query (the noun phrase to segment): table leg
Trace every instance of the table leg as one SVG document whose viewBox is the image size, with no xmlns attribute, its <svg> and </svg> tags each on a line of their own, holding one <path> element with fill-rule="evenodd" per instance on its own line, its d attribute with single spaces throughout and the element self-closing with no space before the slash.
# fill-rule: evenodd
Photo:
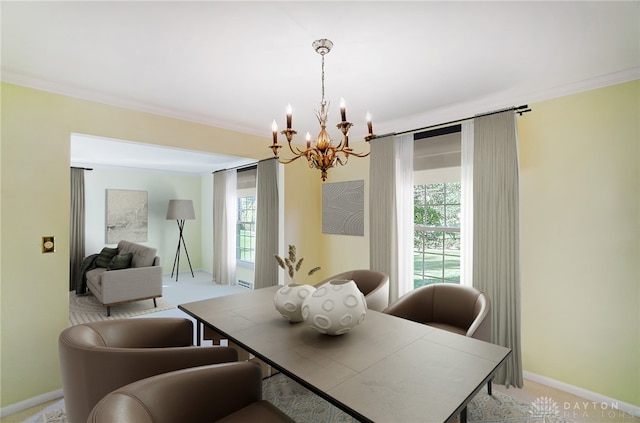
<svg viewBox="0 0 640 423">
<path fill-rule="evenodd" d="M 461 412 L 460 414 L 460 418 L 459 419 L 460 423 L 467 423 L 467 407 L 465 406 Z"/>
</svg>

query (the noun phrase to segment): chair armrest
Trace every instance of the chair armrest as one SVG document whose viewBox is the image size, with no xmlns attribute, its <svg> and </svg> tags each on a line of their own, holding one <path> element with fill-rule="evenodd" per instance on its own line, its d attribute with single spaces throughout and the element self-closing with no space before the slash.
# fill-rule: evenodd
<svg viewBox="0 0 640 423">
<path fill-rule="evenodd" d="M 406 294 L 400 298 L 383 310 L 383 313 L 392 315 L 419 323 L 426 323 L 431 321 L 431 306 L 424 301 L 419 295 L 408 295 Z"/>
<path fill-rule="evenodd" d="M 481 340 L 487 342 L 492 342 L 492 326 L 491 303 L 490 298 L 483 293 L 477 299 L 474 312 L 476 315 L 472 324 L 467 331 L 466 336 Z"/>
<path fill-rule="evenodd" d="M 385 282 L 385 284 L 378 286 L 366 295 L 365 296 L 367 308 L 378 311 L 382 312 L 389 304 L 389 284 Z"/>
<path fill-rule="evenodd" d="M 95 406 L 89 418 L 88 422 L 125 421 L 147 422 L 206 421 L 216 421 L 234 412 L 261 400 L 262 372 L 258 365 L 248 362 L 229 363 L 189 369 L 166 373 L 129 384 L 106 396 Z"/>
<path fill-rule="evenodd" d="M 82 349 L 61 347 L 60 351 L 64 393 L 65 398 L 74 399 L 74 404 L 69 404 L 69 407 L 75 407 L 73 414 L 77 416 L 87 416 L 92 408 L 99 400 L 112 391 L 133 382 L 160 374 L 182 369 L 236 361 L 237 353 L 232 347 L 182 347 L 160 348 L 112 348 L 98 347 Z"/>
<path fill-rule="evenodd" d="M 416 322 L 425 324 L 439 320 L 434 318 L 434 297 L 435 287 L 448 284 L 435 284 L 422 286 L 406 293 L 387 307 L 382 313 L 393 315 Z"/>
</svg>

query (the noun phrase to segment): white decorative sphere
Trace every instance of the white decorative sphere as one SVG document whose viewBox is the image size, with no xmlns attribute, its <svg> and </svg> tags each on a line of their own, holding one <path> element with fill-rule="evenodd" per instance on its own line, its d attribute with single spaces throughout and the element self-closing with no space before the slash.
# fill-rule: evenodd
<svg viewBox="0 0 640 423">
<path fill-rule="evenodd" d="M 303 284 L 293 284 L 286 285 L 279 289 L 274 297 L 274 304 L 276 309 L 283 317 L 291 322 L 300 322 L 304 320 L 301 313 L 301 307 L 304 300 L 316 290 L 314 286 Z"/>
<path fill-rule="evenodd" d="M 365 298 L 353 280 L 334 280 L 319 287 L 309 296 L 305 300 L 302 305 L 302 317 L 311 327 L 322 333 L 332 335 L 340 335 L 346 333 L 363 321 L 366 315 L 367 306 Z"/>
</svg>

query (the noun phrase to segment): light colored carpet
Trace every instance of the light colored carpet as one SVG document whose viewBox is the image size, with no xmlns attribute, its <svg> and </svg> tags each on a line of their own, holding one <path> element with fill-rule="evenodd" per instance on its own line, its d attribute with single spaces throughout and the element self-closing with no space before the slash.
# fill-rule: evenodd
<svg viewBox="0 0 640 423">
<path fill-rule="evenodd" d="M 82 323 L 93 322 L 105 320 L 128 318 L 140 315 L 152 313 L 175 308 L 175 306 L 167 302 L 161 297 L 156 299 L 157 307 L 154 307 L 153 299 L 138 301 L 117 305 L 111 307 L 111 316 L 107 318 L 107 310 L 92 294 L 76 296 L 74 291 L 69 291 L 69 320 L 70 326 L 76 325 Z"/>
<path fill-rule="evenodd" d="M 263 385 L 263 398 L 268 400 L 286 413 L 298 423 L 354 423 L 356 420 L 281 373 L 264 380 Z M 542 404 L 538 401 L 528 404 L 517 400 L 505 394 L 495 391 L 491 397 L 483 388 L 468 406 L 468 422 L 482 423 L 572 423 L 572 421 L 562 417 L 561 411 L 554 408 L 552 404 Z M 66 423 L 64 412 L 64 403 L 62 399 L 23 423 L 34 423 L 38 422 L 53 423 Z M 424 422 L 430 423 L 429 416 L 425 415 Z"/>
</svg>

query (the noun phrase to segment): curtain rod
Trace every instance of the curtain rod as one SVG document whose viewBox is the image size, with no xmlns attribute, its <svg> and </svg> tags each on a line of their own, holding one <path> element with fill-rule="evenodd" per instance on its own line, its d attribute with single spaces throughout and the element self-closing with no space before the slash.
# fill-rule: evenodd
<svg viewBox="0 0 640 423">
<path fill-rule="evenodd" d="M 89 168 L 81 167 L 72 166 L 69 168 L 73 169 L 77 169 L 89 171 L 93 171 L 93 168 Z"/>
<path fill-rule="evenodd" d="M 275 157 L 271 157 L 269 158 L 263 159 L 250 163 L 229 168 L 222 169 L 212 172 L 212 174 L 213 174 L 224 171 L 237 169 L 235 170 L 247 168 L 255 166 L 259 163 L 264 161 L 278 159 Z"/>
<path fill-rule="evenodd" d="M 512 110 L 520 115 L 533 110 L 527 105 L 522 105 L 520 106 L 514 107 L 483 113 L 470 117 L 455 120 L 443 123 L 436 124 L 421 128 L 399 132 L 386 134 L 374 137 L 375 138 L 380 138 L 389 136 L 402 135 L 406 134 L 423 132 L 433 128 L 446 126 L 464 122 L 478 117 L 482 117 L 504 112 Z"/>
</svg>

